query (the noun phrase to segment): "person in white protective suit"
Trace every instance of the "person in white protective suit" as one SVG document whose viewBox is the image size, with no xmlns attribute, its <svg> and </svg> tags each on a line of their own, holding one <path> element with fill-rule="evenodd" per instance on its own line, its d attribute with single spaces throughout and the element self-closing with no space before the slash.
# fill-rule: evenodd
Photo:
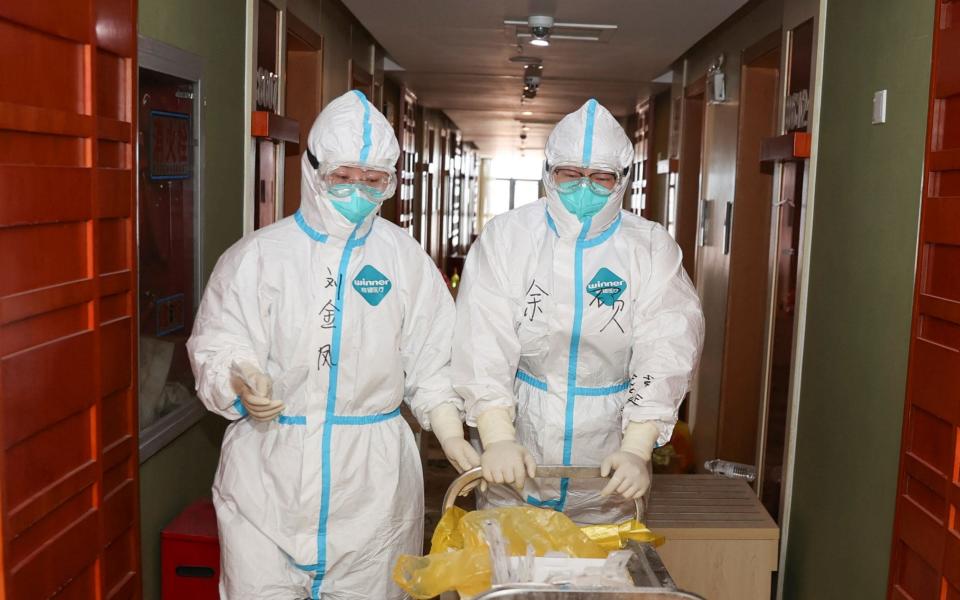
<svg viewBox="0 0 960 600">
<path fill-rule="evenodd" d="M 481 459 L 485 481 L 517 485 L 528 504 L 563 511 L 576 522 L 588 524 L 618 522 L 633 517 L 636 500 L 649 490 L 652 449 L 669 441 L 702 346 L 704 321 L 697 294 L 681 266 L 681 250 L 663 227 L 620 209 L 634 148 L 615 118 L 593 98 L 560 121 L 548 138 L 543 176 L 546 198 L 492 219 L 468 253 L 458 295 L 452 366 L 454 387 L 466 402 L 466 423 L 477 428 L 484 452 Z M 533 479 L 535 464 L 598 465 L 609 479 Z M 506 491 L 493 485 L 480 498 L 481 508 L 517 503 Z"/>
<path fill-rule="evenodd" d="M 455 466 L 463 470 L 479 464 L 479 457 L 462 435 L 461 404 L 449 381 L 449 356 L 455 313 L 452 298 L 433 263 L 409 234 L 375 215 L 380 203 L 395 191 L 398 144 L 390 125 L 360 92 L 350 92 L 332 101 L 312 126 L 302 164 L 301 207 L 293 216 L 244 237 L 222 255 L 207 285 L 188 347 L 200 397 L 208 409 L 234 421 L 226 431 L 213 490 L 222 550 L 221 597 L 229 599 L 303 598 L 348 599 L 405 597 L 390 579 L 397 556 L 421 552 L 424 508 L 422 472 L 417 446 L 398 406 L 405 399 L 424 429 L 433 429 Z"/>
</svg>

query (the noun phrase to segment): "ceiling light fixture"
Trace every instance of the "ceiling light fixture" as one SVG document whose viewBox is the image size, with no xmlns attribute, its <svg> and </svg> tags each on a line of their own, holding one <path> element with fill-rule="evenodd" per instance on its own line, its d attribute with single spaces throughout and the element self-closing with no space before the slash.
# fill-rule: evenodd
<svg viewBox="0 0 960 600">
<path fill-rule="evenodd" d="M 551 29 L 555 21 L 552 16 L 540 15 L 538 16 L 530 16 L 528 19 L 528 24 L 532 38 L 530 44 L 535 46 L 544 47 L 549 46 L 549 40 Z"/>
<path fill-rule="evenodd" d="M 534 113 L 531 111 L 527 110 L 520 113 L 523 116 L 530 116 Z"/>
<path fill-rule="evenodd" d="M 526 20 L 512 19 L 506 19 L 502 22 L 509 28 L 514 28 L 507 31 L 516 36 L 518 50 L 522 55 L 522 43 L 530 37 L 530 44 L 540 46 L 547 46 L 552 41 L 558 40 L 586 42 L 608 42 L 618 29 L 618 25 L 610 24 L 562 22 L 555 22 L 551 16 L 530 16 Z"/>
</svg>

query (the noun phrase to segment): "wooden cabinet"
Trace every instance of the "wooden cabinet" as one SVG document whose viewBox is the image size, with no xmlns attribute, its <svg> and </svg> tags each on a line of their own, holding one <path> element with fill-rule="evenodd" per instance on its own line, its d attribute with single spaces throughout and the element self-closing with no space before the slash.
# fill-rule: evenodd
<svg viewBox="0 0 960 600">
<path fill-rule="evenodd" d="M 746 482 L 709 475 L 655 475 L 645 519 L 648 527 L 668 540 L 657 551 L 679 588 L 696 593 L 710 600 L 770 600 L 772 573 L 777 569 L 779 530 Z"/>
</svg>

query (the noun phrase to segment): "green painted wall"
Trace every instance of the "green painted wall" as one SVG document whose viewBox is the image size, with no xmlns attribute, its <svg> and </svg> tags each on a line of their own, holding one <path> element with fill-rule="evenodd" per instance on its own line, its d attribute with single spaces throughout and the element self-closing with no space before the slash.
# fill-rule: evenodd
<svg viewBox="0 0 960 600">
<path fill-rule="evenodd" d="M 787 555 L 784 599 L 885 598 L 898 464 L 912 302 L 933 25 L 933 1 L 872 0 L 868 1 L 829 1 L 827 13 L 822 105 L 811 257 L 806 339 L 804 347 L 794 483 Z M 888 88 L 888 123 L 871 126 L 871 102 L 874 91 Z"/>
<path fill-rule="evenodd" d="M 203 212 L 204 226 L 203 255 L 205 276 L 209 274 L 221 253 L 242 235 L 244 120 L 243 100 L 245 3 L 237 0 L 141 0 L 139 4 L 139 29 L 142 34 L 199 55 L 204 59 L 202 124 L 205 138 Z M 218 417 L 209 415 L 141 465 L 141 543 L 144 598 L 148 600 L 159 598 L 159 534 L 161 529 L 187 505 L 198 498 L 208 496 L 219 454 L 220 442 L 226 422 Z"/>
</svg>

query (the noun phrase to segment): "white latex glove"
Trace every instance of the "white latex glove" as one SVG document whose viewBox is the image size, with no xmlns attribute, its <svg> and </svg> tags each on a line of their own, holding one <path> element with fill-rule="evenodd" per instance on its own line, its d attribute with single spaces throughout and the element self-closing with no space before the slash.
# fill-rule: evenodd
<svg viewBox="0 0 960 600">
<path fill-rule="evenodd" d="M 507 409 L 496 408 L 486 411 L 478 417 L 477 424 L 484 450 L 480 462 L 484 479 L 488 482 L 511 484 L 518 489 L 522 489 L 526 476 L 534 477 L 536 470 L 536 463 L 529 451 L 516 441 L 511 415 Z"/>
<path fill-rule="evenodd" d="M 448 460 L 459 473 L 469 470 L 480 465 L 480 456 L 470 443 L 465 440 L 459 411 L 454 404 L 446 402 L 431 410 L 429 414 L 430 425 Z"/>
<path fill-rule="evenodd" d="M 651 422 L 631 422 L 627 427 L 620 450 L 610 454 L 601 462 L 601 476 L 606 477 L 613 471 L 613 475 L 610 481 L 601 492 L 601 496 L 608 496 L 616 493 L 630 500 L 641 498 L 649 489 L 651 481 L 651 469 L 650 460 L 659 432 L 658 428 Z"/>
<path fill-rule="evenodd" d="M 266 422 L 274 419 L 282 412 L 285 406 L 282 402 L 271 399 L 273 381 L 256 367 L 248 363 L 234 363 L 231 367 L 232 383 L 234 390 L 240 397 L 242 404 L 252 418 L 259 422 Z"/>
</svg>

